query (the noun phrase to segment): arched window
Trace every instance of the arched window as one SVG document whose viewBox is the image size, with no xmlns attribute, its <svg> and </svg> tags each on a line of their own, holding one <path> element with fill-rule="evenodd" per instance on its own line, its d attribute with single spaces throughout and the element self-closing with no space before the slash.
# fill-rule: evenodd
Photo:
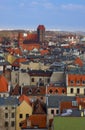
<svg viewBox="0 0 85 130">
<path fill-rule="evenodd" d="M 62 93 L 65 93 L 65 90 L 63 88 Z"/>
<path fill-rule="evenodd" d="M 73 92 L 73 88 L 71 88 L 70 91 L 71 95 Z"/>
<path fill-rule="evenodd" d="M 49 93 L 52 93 L 53 92 L 51 88 L 49 91 Z"/>
<path fill-rule="evenodd" d="M 78 87 L 77 89 L 77 94 L 81 93 L 80 92 L 80 89 Z"/>
<path fill-rule="evenodd" d="M 58 90 L 56 88 L 55 93 L 58 94 Z"/>
</svg>

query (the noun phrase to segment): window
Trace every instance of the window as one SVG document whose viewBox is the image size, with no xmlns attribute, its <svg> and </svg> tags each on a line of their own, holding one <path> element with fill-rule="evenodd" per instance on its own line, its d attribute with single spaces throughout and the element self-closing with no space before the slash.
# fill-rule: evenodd
<svg viewBox="0 0 85 130">
<path fill-rule="evenodd" d="M 15 107 L 12 107 L 12 109 L 15 109 Z"/>
<path fill-rule="evenodd" d="M 84 96 L 85 94 L 85 88 L 84 90 Z"/>
<path fill-rule="evenodd" d="M 71 95 L 73 92 L 73 88 L 71 88 L 70 91 Z"/>
<path fill-rule="evenodd" d="M 50 93 L 54 92 L 50 89 L 49 92 Z"/>
<path fill-rule="evenodd" d="M 54 110 L 52 108 L 51 113 L 52 114 L 54 114 Z"/>
<path fill-rule="evenodd" d="M 58 93 L 58 90 L 56 88 L 55 92 Z"/>
<path fill-rule="evenodd" d="M 9 107 L 5 107 L 6 111 L 8 108 Z"/>
<path fill-rule="evenodd" d="M 18 80 L 17 81 L 17 77 L 15 80 L 16 84 Z"/>
<path fill-rule="evenodd" d="M 57 114 L 59 114 L 59 110 L 57 108 L 56 113 Z"/>
<path fill-rule="evenodd" d="M 34 78 L 32 78 L 31 81 L 34 82 Z"/>
<path fill-rule="evenodd" d="M 5 123 L 5 127 L 9 127 L 7 126 L 9 125 L 7 121 Z"/>
<path fill-rule="evenodd" d="M 5 118 L 8 118 L 8 113 L 5 113 Z"/>
<path fill-rule="evenodd" d="M 62 93 L 65 93 L 65 90 L 63 88 Z"/>
<path fill-rule="evenodd" d="M 43 97 L 41 97 L 41 100 L 43 100 Z"/>
<path fill-rule="evenodd" d="M 47 81 L 48 84 L 50 82 L 50 78 L 48 78 Z"/>
<path fill-rule="evenodd" d="M 15 116 L 14 112 L 13 114 L 12 112 L 11 117 L 14 118 Z"/>
<path fill-rule="evenodd" d="M 37 91 L 38 95 L 40 93 L 40 89 L 38 89 Z"/>
<path fill-rule="evenodd" d="M 77 79 L 76 84 L 79 85 L 80 83 L 79 79 L 78 81 Z"/>
<path fill-rule="evenodd" d="M 22 123 L 19 123 L 19 127 L 23 126 L 22 125 Z"/>
<path fill-rule="evenodd" d="M 11 123 L 12 128 L 13 127 L 15 126 L 15 122 L 13 120 Z"/>
<path fill-rule="evenodd" d="M 76 101 L 72 101 L 72 106 L 78 106 L 78 102 Z"/>
<path fill-rule="evenodd" d="M 85 80 L 84 81 L 83 79 L 82 84 L 85 85 Z"/>
<path fill-rule="evenodd" d="M 74 81 L 72 80 L 70 82 L 72 86 L 74 83 Z"/>
<path fill-rule="evenodd" d="M 29 89 L 28 94 L 32 94 L 32 89 Z"/>
<path fill-rule="evenodd" d="M 30 117 L 29 116 L 29 114 L 26 114 L 26 118 Z"/>
<path fill-rule="evenodd" d="M 24 116 L 21 114 L 18 116 L 21 118 Z"/>
<path fill-rule="evenodd" d="M 80 89 L 78 87 L 77 89 L 77 94 L 81 93 L 80 92 Z"/>
</svg>

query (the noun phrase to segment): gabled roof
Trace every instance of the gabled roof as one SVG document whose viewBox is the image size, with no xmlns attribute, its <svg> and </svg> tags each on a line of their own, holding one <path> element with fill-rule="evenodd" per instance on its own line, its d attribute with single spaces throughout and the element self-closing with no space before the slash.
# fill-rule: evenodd
<svg viewBox="0 0 85 130">
<path fill-rule="evenodd" d="M 74 60 L 74 64 L 79 65 L 81 68 L 83 65 L 83 61 L 78 57 Z"/>
<path fill-rule="evenodd" d="M 45 95 L 46 93 L 46 88 L 43 86 L 38 87 L 36 86 L 29 86 L 31 87 L 24 86 L 22 90 L 22 93 L 26 95 L 38 95 L 36 96 L 41 95 Z"/>
<path fill-rule="evenodd" d="M 72 101 L 76 100 L 76 97 L 75 96 L 71 96 L 59 95 L 52 95 L 54 96 L 51 95 L 47 97 L 47 107 L 50 108 L 54 108 L 59 107 L 61 101 Z"/>
<path fill-rule="evenodd" d="M 20 49 L 21 48 L 9 48 L 7 49 L 6 49 L 9 53 L 13 55 L 16 54 L 22 55 L 22 53 Z"/>
<path fill-rule="evenodd" d="M 45 103 L 41 102 L 38 98 L 34 103 L 33 107 L 34 105 L 33 110 L 33 114 L 46 114 L 46 107 Z"/>
<path fill-rule="evenodd" d="M 0 75 L 0 93 L 4 92 L 2 93 L 7 92 L 8 92 L 8 83 L 6 79 L 3 75 Z"/>
<path fill-rule="evenodd" d="M 11 95 L 16 95 L 17 96 L 21 94 L 21 89 L 18 84 L 17 84 L 14 89 L 11 90 Z"/>
<path fill-rule="evenodd" d="M 42 50 L 40 51 L 41 55 L 49 54 L 48 53 L 50 52 L 47 50 Z"/>
<path fill-rule="evenodd" d="M 31 105 L 30 99 L 27 97 L 29 96 L 27 96 L 23 94 L 23 95 L 20 96 L 19 99 L 20 102 L 26 101 L 27 103 Z"/>
<path fill-rule="evenodd" d="M 18 58 L 12 63 L 12 67 L 13 66 L 19 67 L 21 62 L 25 62 L 27 60 L 24 58 Z"/>
<path fill-rule="evenodd" d="M 21 128 L 27 128 L 27 122 L 29 122 L 30 120 L 31 123 L 29 127 L 31 130 L 31 128 L 35 128 L 37 125 L 38 129 L 41 128 L 39 129 L 44 128 L 48 127 L 47 126 L 47 123 L 46 114 L 34 114 L 30 116 L 28 116 L 30 117 L 25 120 L 21 121 Z"/>
</svg>

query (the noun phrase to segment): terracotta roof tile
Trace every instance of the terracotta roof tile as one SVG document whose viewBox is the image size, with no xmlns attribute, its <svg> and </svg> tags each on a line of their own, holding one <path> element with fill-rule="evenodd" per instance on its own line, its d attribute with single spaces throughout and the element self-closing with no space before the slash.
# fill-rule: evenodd
<svg viewBox="0 0 85 130">
<path fill-rule="evenodd" d="M 20 103 L 21 102 L 25 100 L 27 103 L 31 105 L 30 99 L 27 97 L 29 96 L 27 96 L 23 94 L 23 96 L 22 94 L 19 98 Z"/>
<path fill-rule="evenodd" d="M 19 58 L 15 60 L 12 64 L 12 66 L 16 66 L 19 67 L 21 62 L 24 62 L 28 59 L 23 58 Z"/>
<path fill-rule="evenodd" d="M 32 128 L 36 126 L 38 126 L 38 128 L 46 128 L 47 124 L 46 114 L 41 115 L 43 114 L 35 114 L 30 116 L 28 116 L 30 117 L 25 120 L 21 121 L 21 125 L 22 123 L 21 128 L 27 128 L 27 121 L 30 121 L 31 122 L 31 126 L 30 127 Z"/>
<path fill-rule="evenodd" d="M 6 79 L 3 75 L 0 75 L 0 92 L 8 92 L 8 83 Z"/>
</svg>

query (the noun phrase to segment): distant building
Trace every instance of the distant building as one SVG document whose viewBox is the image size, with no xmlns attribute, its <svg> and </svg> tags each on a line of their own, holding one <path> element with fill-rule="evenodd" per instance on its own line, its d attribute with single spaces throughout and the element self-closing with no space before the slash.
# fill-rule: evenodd
<svg viewBox="0 0 85 130">
<path fill-rule="evenodd" d="M 40 43 L 44 42 L 45 40 L 45 29 L 44 25 L 39 25 L 37 29 L 37 32 L 28 32 L 30 33 L 26 32 L 22 33 L 22 32 L 19 33 L 18 42 L 19 42 L 19 46 L 23 49 L 31 50 L 35 48 L 39 49 L 40 47 Z"/>
</svg>

